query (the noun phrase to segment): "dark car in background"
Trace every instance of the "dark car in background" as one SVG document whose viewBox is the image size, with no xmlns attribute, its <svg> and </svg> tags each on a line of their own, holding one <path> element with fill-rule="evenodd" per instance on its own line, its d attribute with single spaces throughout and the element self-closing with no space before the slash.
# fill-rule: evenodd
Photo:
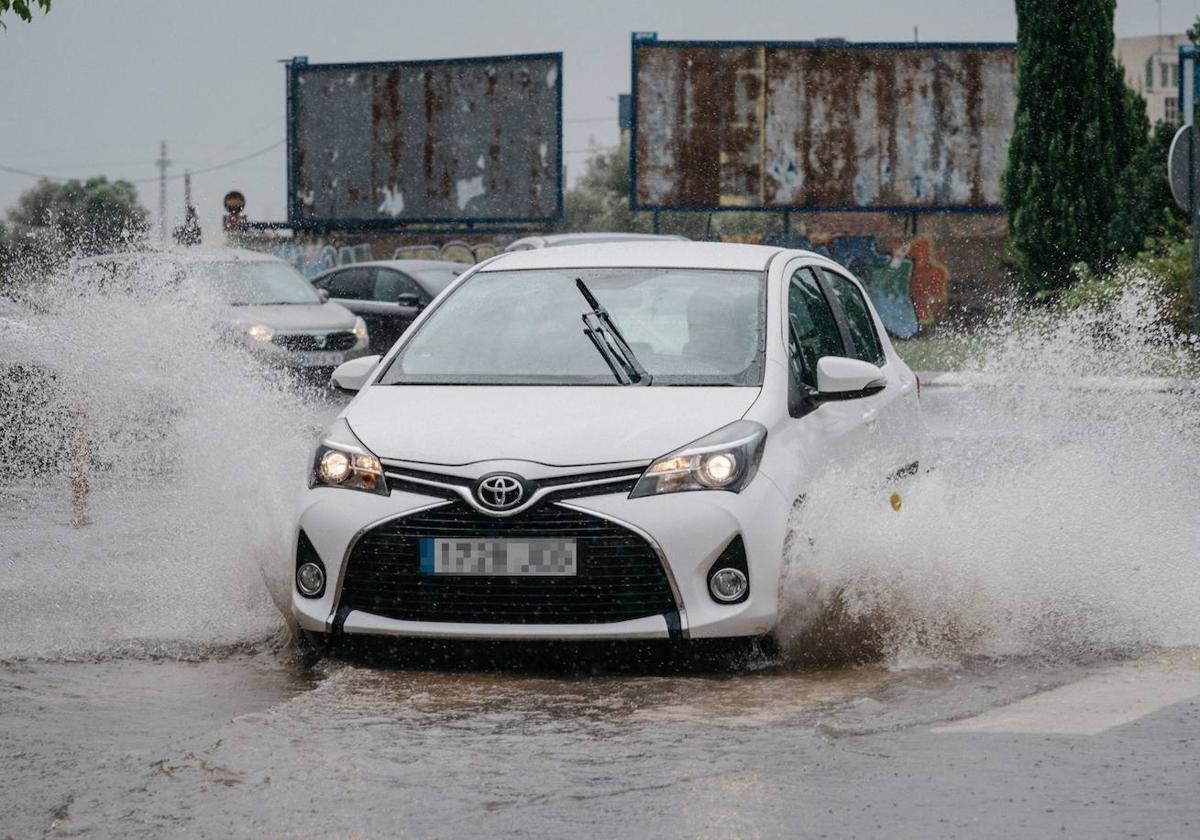
<svg viewBox="0 0 1200 840">
<path fill-rule="evenodd" d="M 314 286 L 328 293 L 330 299 L 346 307 L 365 321 L 369 332 L 371 353 L 383 354 L 389 349 L 423 309 L 460 274 L 471 267 L 465 263 L 436 260 L 390 260 L 353 263 L 326 271 L 313 279 Z"/>
</svg>

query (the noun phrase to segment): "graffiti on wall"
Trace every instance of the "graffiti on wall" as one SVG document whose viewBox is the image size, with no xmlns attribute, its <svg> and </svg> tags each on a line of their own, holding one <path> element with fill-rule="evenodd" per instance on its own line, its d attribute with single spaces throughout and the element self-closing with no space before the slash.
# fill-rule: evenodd
<svg viewBox="0 0 1200 840">
<path fill-rule="evenodd" d="M 288 240 L 273 242 L 265 249 L 271 254 L 288 262 L 310 279 L 331 268 L 376 259 L 371 243 L 335 246 L 318 239 L 305 241 Z M 395 249 L 391 256 L 393 260 L 411 259 L 452 261 L 472 264 L 494 256 L 500 249 L 493 243 L 471 243 L 455 240 L 440 245 L 432 244 L 407 245 Z M 255 247 L 253 243 L 243 243 L 250 247 Z"/>
<path fill-rule="evenodd" d="M 862 282 L 889 333 L 897 338 L 912 338 L 922 328 L 934 324 L 946 304 L 949 284 L 949 271 L 930 237 L 922 236 L 906 241 L 896 239 L 884 240 L 868 235 L 846 235 L 824 236 L 814 234 L 810 237 L 801 235 L 779 235 L 766 237 L 763 242 L 769 245 L 810 250 L 829 257 L 852 271 Z"/>
<path fill-rule="evenodd" d="M 372 246 L 368 244 L 349 245 L 337 247 L 320 241 L 298 242 L 290 240 L 272 244 L 268 251 L 272 255 L 284 260 L 292 265 L 306 277 L 311 279 L 327 269 L 355 262 L 367 261 L 373 259 Z"/>
<path fill-rule="evenodd" d="M 493 243 L 486 242 L 473 244 L 457 240 L 444 243 L 440 246 L 431 244 L 401 246 L 394 251 L 392 259 L 418 259 L 452 261 L 473 264 L 489 258 L 499 253 L 499 248 Z"/>
</svg>

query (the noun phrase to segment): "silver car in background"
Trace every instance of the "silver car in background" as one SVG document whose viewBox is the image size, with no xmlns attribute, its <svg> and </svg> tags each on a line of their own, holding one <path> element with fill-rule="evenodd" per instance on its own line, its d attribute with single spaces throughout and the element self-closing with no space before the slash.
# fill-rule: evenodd
<svg viewBox="0 0 1200 840">
<path fill-rule="evenodd" d="M 261 358 L 270 363 L 323 376 L 342 363 L 368 353 L 370 341 L 365 321 L 317 290 L 289 263 L 270 255 L 243 249 L 205 247 L 102 255 L 77 261 L 74 270 L 101 283 L 112 283 L 131 290 L 148 276 L 138 272 L 159 271 L 166 267 L 181 287 L 193 284 L 195 291 L 213 296 L 223 310 L 219 327 L 229 338 L 243 342 Z"/>
</svg>

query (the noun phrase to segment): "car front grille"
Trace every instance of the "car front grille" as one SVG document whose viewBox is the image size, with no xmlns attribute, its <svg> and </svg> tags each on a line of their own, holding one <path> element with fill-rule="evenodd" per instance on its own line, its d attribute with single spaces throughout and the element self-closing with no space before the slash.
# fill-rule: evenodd
<svg viewBox="0 0 1200 840">
<path fill-rule="evenodd" d="M 639 534 L 598 517 L 554 505 L 543 505 L 511 518 L 492 518 L 474 511 L 460 501 L 381 524 L 365 533 L 355 545 L 348 560 L 338 612 L 343 616 L 354 609 L 397 620 L 529 624 L 584 624 L 622 621 L 656 615 L 666 615 L 670 627 L 678 616 L 669 581 L 655 549 Z M 577 541 L 577 574 L 571 577 L 420 574 L 419 538 L 563 538 Z"/>
<path fill-rule="evenodd" d="M 647 465 L 637 465 L 629 468 L 573 474 L 548 478 L 527 480 L 526 484 L 530 492 L 546 489 L 547 493 L 538 500 L 538 504 L 617 493 L 628 494 L 634 489 L 641 474 Z M 389 489 L 448 499 L 461 499 L 457 487 L 466 490 L 475 484 L 475 480 L 453 475 L 416 470 L 385 461 L 384 466 Z"/>
<path fill-rule="evenodd" d="M 352 348 L 357 340 L 355 334 L 350 331 L 340 331 L 329 333 L 325 335 L 313 334 L 288 334 L 276 335 L 273 339 L 273 343 L 287 350 L 294 351 L 343 351 Z"/>
</svg>

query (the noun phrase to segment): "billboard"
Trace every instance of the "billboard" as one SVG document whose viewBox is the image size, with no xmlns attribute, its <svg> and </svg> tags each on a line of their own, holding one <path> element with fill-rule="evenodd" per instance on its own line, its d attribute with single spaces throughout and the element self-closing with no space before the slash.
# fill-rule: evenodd
<svg viewBox="0 0 1200 840">
<path fill-rule="evenodd" d="M 397 228 L 407 224 L 550 223 L 562 216 L 561 53 L 447 60 L 313 65 L 296 58 L 288 65 L 288 217 L 292 226 L 343 229 Z"/>
<path fill-rule="evenodd" d="M 990 211 L 1002 209 L 1001 180 L 1013 125 L 1016 94 L 1016 49 L 1012 44 L 856 44 L 843 41 L 792 43 L 658 41 L 635 36 L 633 43 L 634 121 L 631 160 L 631 206 L 635 209 L 967 210 Z"/>
</svg>

